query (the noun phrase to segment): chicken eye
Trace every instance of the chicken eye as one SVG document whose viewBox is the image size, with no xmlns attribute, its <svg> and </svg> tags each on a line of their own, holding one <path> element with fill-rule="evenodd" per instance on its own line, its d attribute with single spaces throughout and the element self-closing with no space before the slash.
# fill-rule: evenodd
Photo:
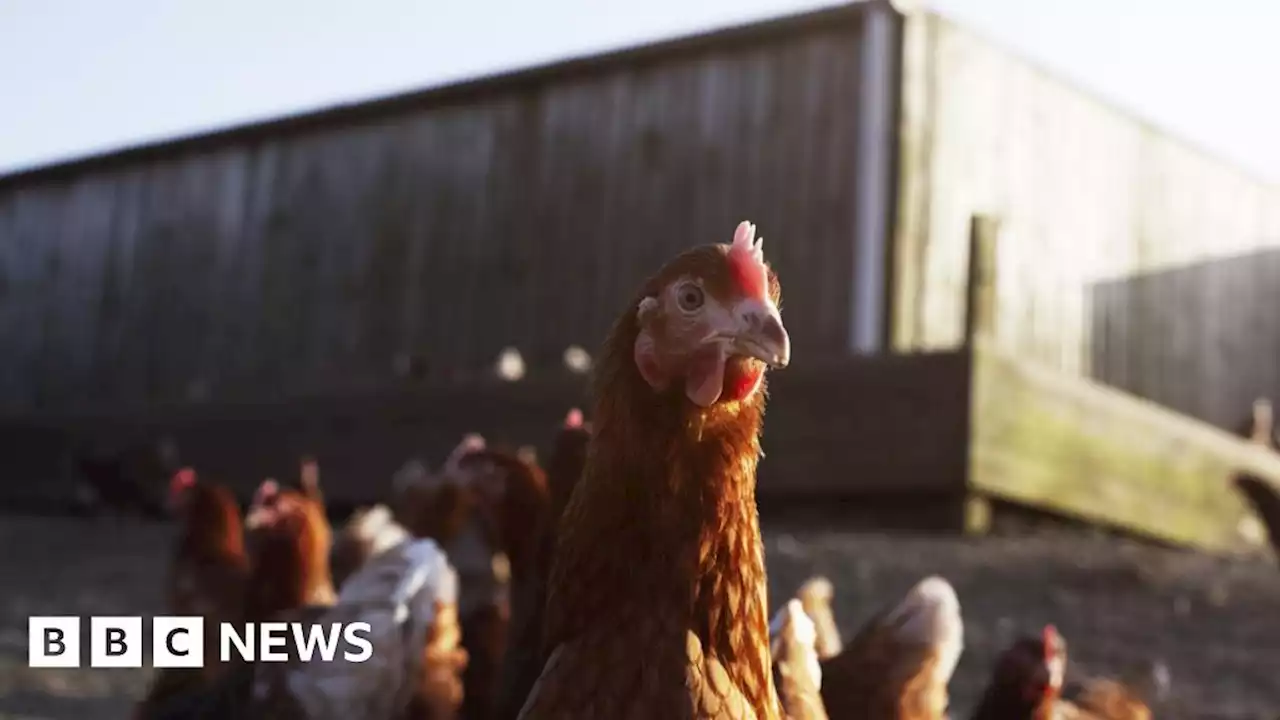
<svg viewBox="0 0 1280 720">
<path fill-rule="evenodd" d="M 688 312 L 695 311 L 701 308 L 705 301 L 704 291 L 698 286 L 694 284 L 685 284 L 679 291 L 677 297 L 678 304 L 682 310 Z"/>
</svg>

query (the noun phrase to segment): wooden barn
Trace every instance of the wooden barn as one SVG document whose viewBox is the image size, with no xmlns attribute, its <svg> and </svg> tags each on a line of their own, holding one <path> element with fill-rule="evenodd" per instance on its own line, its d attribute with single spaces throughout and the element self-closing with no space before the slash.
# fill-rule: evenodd
<svg viewBox="0 0 1280 720">
<path fill-rule="evenodd" d="M 584 378 L 564 367 L 567 347 L 594 349 L 638 282 L 667 257 L 692 244 L 725 239 L 743 217 L 758 223 L 784 285 L 795 362 L 774 381 L 762 494 L 848 508 L 907 506 L 910 525 L 982 529 L 994 506 L 1032 507 L 1216 549 L 1252 547 L 1261 537 L 1226 478 L 1241 469 L 1280 479 L 1280 460 L 1223 432 L 1244 418 L 1254 397 L 1280 395 L 1280 326 L 1268 313 L 1280 267 L 1280 191 L 1162 132 L 936 14 L 870 1 L 24 171 L 0 179 L 0 446 L 6 499 L 55 498 L 69 492 L 64 458 L 72 445 L 168 435 L 188 460 L 247 489 L 267 474 L 287 476 L 298 453 L 319 454 L 332 495 L 356 501 L 377 497 L 394 467 L 414 453 L 438 459 L 465 430 L 513 443 L 545 442 L 568 405 L 584 401 Z M 493 364 L 506 347 L 519 350 L 527 371 L 518 383 L 496 379 Z"/>
</svg>

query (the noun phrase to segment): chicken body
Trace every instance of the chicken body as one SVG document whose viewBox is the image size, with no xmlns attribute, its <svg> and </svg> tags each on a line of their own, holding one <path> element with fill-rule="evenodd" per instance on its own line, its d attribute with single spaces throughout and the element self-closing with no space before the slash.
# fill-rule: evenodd
<svg viewBox="0 0 1280 720">
<path fill-rule="evenodd" d="M 834 586 L 827 577 L 817 576 L 805 582 L 797 592 L 796 597 L 799 601 L 804 612 L 811 620 L 815 627 L 815 650 L 821 660 L 828 660 L 840 654 L 843 650 L 844 645 L 831 608 L 831 604 L 834 597 Z"/>
<path fill-rule="evenodd" d="M 375 651 L 365 662 L 304 662 L 293 647 L 286 648 L 289 660 L 281 663 L 259 663 L 251 666 L 251 689 L 237 717 L 277 720 L 336 720 L 343 718 L 449 720 L 456 717 L 463 695 L 460 674 L 466 663 L 466 653 L 459 651 L 456 615 L 457 577 L 437 545 L 432 540 L 406 540 L 371 559 L 350 577 L 342 593 L 330 606 L 309 606 L 277 614 L 277 620 L 301 623 L 306 632 L 329 631 L 337 623 L 365 622 L 371 626 L 367 638 Z"/>
<path fill-rule="evenodd" d="M 958 599 L 954 590 L 943 578 L 933 576 L 924 579 L 908 591 L 901 601 L 873 617 L 839 653 L 822 661 L 822 698 L 827 711 L 833 719 L 866 718 L 873 720 L 941 720 L 946 717 L 949 698 L 948 685 L 963 649 L 963 627 Z"/>
<path fill-rule="evenodd" d="M 390 509 L 384 505 L 377 505 L 370 508 L 363 508 L 354 513 L 344 526 L 334 543 L 331 555 L 331 573 L 335 588 L 340 590 L 344 582 L 370 559 L 388 550 L 409 538 L 408 532 L 393 519 Z"/>
<path fill-rule="evenodd" d="M 821 694 L 822 672 L 817 648 L 818 632 L 812 619 L 807 615 L 800 600 L 790 600 L 779 612 L 770 626 L 775 683 L 788 720 L 827 720 L 828 716 Z"/>
<path fill-rule="evenodd" d="M 196 481 L 194 470 L 182 469 L 171 480 L 171 497 L 182 524 L 168 582 L 167 602 L 170 615 L 199 616 L 205 619 L 204 667 L 197 669 L 162 669 L 135 712 L 135 718 L 153 718 L 182 698 L 204 691 L 218 681 L 226 667 L 218 661 L 218 629 L 223 622 L 239 623 L 243 615 L 243 601 L 248 575 L 248 560 L 245 553 L 243 527 L 235 499 L 224 486 Z"/>
<path fill-rule="evenodd" d="M 1056 720 L 1066 708 L 1060 705 L 1067 658 L 1065 642 L 1052 626 L 1046 626 L 1040 636 L 1021 638 L 1003 652 L 997 661 L 991 680 L 973 716 L 973 720 Z"/>
<path fill-rule="evenodd" d="M 246 520 L 251 568 L 246 595 L 245 620 L 253 622 L 272 620 L 279 614 L 310 606 L 327 607 L 336 599 L 329 562 L 332 545 L 332 530 L 319 503 L 295 490 L 280 488 L 269 480 L 259 490 Z"/>
<path fill-rule="evenodd" d="M 503 658 L 506 654 L 511 616 L 511 583 L 529 583 L 536 570 L 537 534 L 545 520 L 547 504 L 546 481 L 541 469 L 504 450 L 488 448 L 477 435 L 466 436 L 437 473 L 429 474 L 424 467 L 407 466 L 398 477 L 400 515 L 414 524 L 415 535 L 433 538 L 445 548 L 462 581 L 458 612 L 463 644 L 469 658 L 465 678 L 466 693 L 463 714 L 471 720 L 484 720 L 491 717 Z"/>
<path fill-rule="evenodd" d="M 1250 504 L 1264 527 L 1275 557 L 1280 561 L 1280 489 L 1265 478 L 1245 472 L 1236 474 L 1233 479 L 1236 488 Z M 1252 414 L 1242 433 L 1252 444 L 1274 451 L 1277 445 L 1272 406 L 1269 400 L 1261 398 L 1254 401 Z"/>
<path fill-rule="evenodd" d="M 570 412 L 563 426 L 557 434 L 547 466 L 547 480 L 550 505 L 536 541 L 537 554 L 533 576 L 526 582 L 517 578 L 513 591 L 511 638 L 504 661 L 492 717 L 496 720 L 513 720 L 519 713 L 524 701 L 546 662 L 542 641 L 547 584 L 559 520 L 582 474 L 591 433 L 590 427 L 582 420 L 581 412 L 575 409 Z"/>
<path fill-rule="evenodd" d="M 1074 713 L 1064 713 L 1070 717 L 1097 718 L 1101 720 L 1151 720 L 1152 712 L 1145 699 L 1121 682 L 1104 678 L 1097 678 L 1084 683 L 1073 692 L 1064 694 L 1068 701 L 1074 708 Z"/>
<path fill-rule="evenodd" d="M 771 674 L 764 561 L 755 497 L 755 477 L 764 404 L 764 365 L 786 366 L 790 345 L 778 315 L 779 287 L 754 240 L 754 228 L 744 222 L 730 246 L 703 246 L 678 256 L 645 284 L 637 301 L 618 321 L 605 345 L 595 381 L 595 431 L 584 474 L 561 519 L 547 597 L 544 645 L 550 656 L 521 713 L 521 718 L 709 718 L 780 718 L 781 710 Z"/>
</svg>

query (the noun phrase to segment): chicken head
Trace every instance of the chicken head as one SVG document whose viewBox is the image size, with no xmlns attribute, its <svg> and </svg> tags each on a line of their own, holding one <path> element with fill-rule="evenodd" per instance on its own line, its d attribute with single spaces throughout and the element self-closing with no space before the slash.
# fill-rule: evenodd
<svg viewBox="0 0 1280 720">
<path fill-rule="evenodd" d="M 673 264 L 642 297 L 637 310 L 639 332 L 634 345 L 634 360 L 642 377 L 654 390 L 662 392 L 679 382 L 689 400 L 705 409 L 720 401 L 740 401 L 750 397 L 759 389 L 766 366 L 781 368 L 789 363 L 790 343 L 779 312 L 777 282 L 763 258 L 762 241 L 755 237 L 755 226 L 748 222 L 740 223 L 731 244 L 721 246 L 720 257 L 688 256 L 692 262 Z"/>
</svg>

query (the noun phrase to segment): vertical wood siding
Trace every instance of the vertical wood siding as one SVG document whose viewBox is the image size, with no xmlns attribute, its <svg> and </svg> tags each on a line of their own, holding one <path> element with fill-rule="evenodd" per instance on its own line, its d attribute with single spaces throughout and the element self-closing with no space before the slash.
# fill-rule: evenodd
<svg viewBox="0 0 1280 720">
<path fill-rule="evenodd" d="M 533 372 L 557 372 L 564 349 L 573 343 L 594 350 L 638 283 L 668 257 L 689 245 L 728 240 L 738 220 L 757 221 L 784 286 L 797 362 L 843 351 L 848 325 L 859 66 L 860 17 L 844 11 L 827 23 L 769 35 L 539 77 L 448 100 L 289 131 L 240 136 L 135 162 L 0 186 L 0 412 L 73 411 L 241 397 L 262 399 L 381 386 L 392 380 L 396 355 L 417 356 L 431 378 L 462 378 L 486 373 L 504 346 L 518 347 Z"/>
<path fill-rule="evenodd" d="M 1128 278 L 1280 247 L 1280 190 L 1161 132 L 936 15 L 924 14 L 911 18 L 908 30 L 908 76 L 904 80 L 904 176 L 898 217 L 895 346 L 900 350 L 946 349 L 961 342 L 969 223 L 973 213 L 998 215 L 1004 229 L 998 245 L 996 342 L 1020 356 L 1074 375 L 1098 375 L 1180 407 L 1191 407 L 1179 393 L 1219 377 L 1211 366 L 1245 361 L 1242 354 L 1213 359 L 1204 344 L 1216 342 L 1205 318 L 1239 311 L 1226 289 L 1230 282 L 1186 273 L 1169 276 L 1177 288 L 1154 294 L 1092 288 Z M 1258 304 L 1269 302 L 1276 280 L 1259 276 L 1238 277 Z M 1098 332 L 1091 302 L 1103 302 L 1109 330 Z M 1120 343 L 1125 349 L 1112 359 L 1097 343 Z"/>
</svg>

